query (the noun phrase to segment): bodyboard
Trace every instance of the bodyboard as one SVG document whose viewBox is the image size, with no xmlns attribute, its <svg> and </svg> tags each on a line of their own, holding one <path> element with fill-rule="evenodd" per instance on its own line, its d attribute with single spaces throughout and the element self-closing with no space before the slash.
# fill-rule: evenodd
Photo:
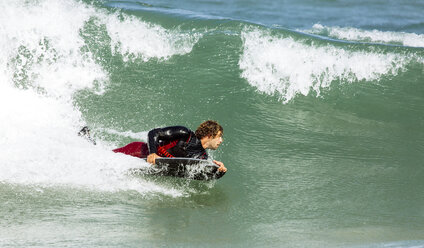
<svg viewBox="0 0 424 248">
<path fill-rule="evenodd" d="M 218 171 L 219 166 L 210 161 L 206 160 L 190 158 L 156 158 L 156 164 L 152 165 L 146 170 L 144 174 L 151 174 L 165 176 L 169 176 L 185 178 L 197 180 L 212 180 L 221 178 L 225 173 Z"/>
</svg>

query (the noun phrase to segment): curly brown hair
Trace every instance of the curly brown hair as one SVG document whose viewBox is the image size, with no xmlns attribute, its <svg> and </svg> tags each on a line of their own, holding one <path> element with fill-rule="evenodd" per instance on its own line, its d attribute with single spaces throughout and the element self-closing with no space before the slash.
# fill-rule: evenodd
<svg viewBox="0 0 424 248">
<path fill-rule="evenodd" d="M 220 131 L 221 133 L 221 137 L 223 134 L 223 130 L 222 126 L 215 121 L 211 120 L 208 120 L 204 122 L 200 124 L 200 125 L 195 132 L 196 138 L 197 136 L 200 140 L 201 139 L 204 137 L 209 137 L 207 136 L 216 137 Z"/>
</svg>

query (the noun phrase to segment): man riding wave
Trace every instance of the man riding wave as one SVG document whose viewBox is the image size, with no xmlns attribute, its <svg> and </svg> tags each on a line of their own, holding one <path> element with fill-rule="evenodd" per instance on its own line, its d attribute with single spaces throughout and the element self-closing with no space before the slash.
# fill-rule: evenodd
<svg viewBox="0 0 424 248">
<path fill-rule="evenodd" d="M 190 158 L 207 159 L 208 155 L 206 149 L 216 150 L 223 141 L 223 127 L 215 121 L 209 120 L 200 124 L 200 125 L 195 132 L 183 126 L 172 126 L 161 128 L 157 128 L 148 132 L 148 143 L 140 142 L 133 142 L 123 147 L 115 149 L 112 151 L 142 158 L 147 158 L 147 162 L 155 164 L 155 159 L 161 157 L 181 157 Z M 213 160 L 213 162 L 219 166 L 219 171 L 226 172 L 227 170 L 223 163 L 219 161 Z"/>
</svg>

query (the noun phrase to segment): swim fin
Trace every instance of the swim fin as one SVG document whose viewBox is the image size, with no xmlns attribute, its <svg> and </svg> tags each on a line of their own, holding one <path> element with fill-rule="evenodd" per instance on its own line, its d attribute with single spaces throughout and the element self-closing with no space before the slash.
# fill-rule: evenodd
<svg viewBox="0 0 424 248">
<path fill-rule="evenodd" d="M 78 132 L 78 136 L 84 137 L 86 139 L 95 145 L 96 145 L 96 141 L 90 136 L 90 129 L 86 126 L 85 126 Z"/>
</svg>

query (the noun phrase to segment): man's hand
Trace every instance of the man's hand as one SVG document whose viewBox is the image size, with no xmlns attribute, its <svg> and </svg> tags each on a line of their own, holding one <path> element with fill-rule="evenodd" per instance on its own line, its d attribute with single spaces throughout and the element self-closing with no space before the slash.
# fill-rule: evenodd
<svg viewBox="0 0 424 248">
<path fill-rule="evenodd" d="M 226 172 L 227 170 L 227 169 L 222 162 L 214 160 L 212 161 L 219 166 L 218 171 L 222 172 Z"/>
<path fill-rule="evenodd" d="M 151 153 L 153 154 L 149 154 L 147 157 L 147 162 L 153 164 L 155 164 L 155 160 L 156 158 L 160 158 L 160 156 L 159 156 L 155 153 Z"/>
</svg>

